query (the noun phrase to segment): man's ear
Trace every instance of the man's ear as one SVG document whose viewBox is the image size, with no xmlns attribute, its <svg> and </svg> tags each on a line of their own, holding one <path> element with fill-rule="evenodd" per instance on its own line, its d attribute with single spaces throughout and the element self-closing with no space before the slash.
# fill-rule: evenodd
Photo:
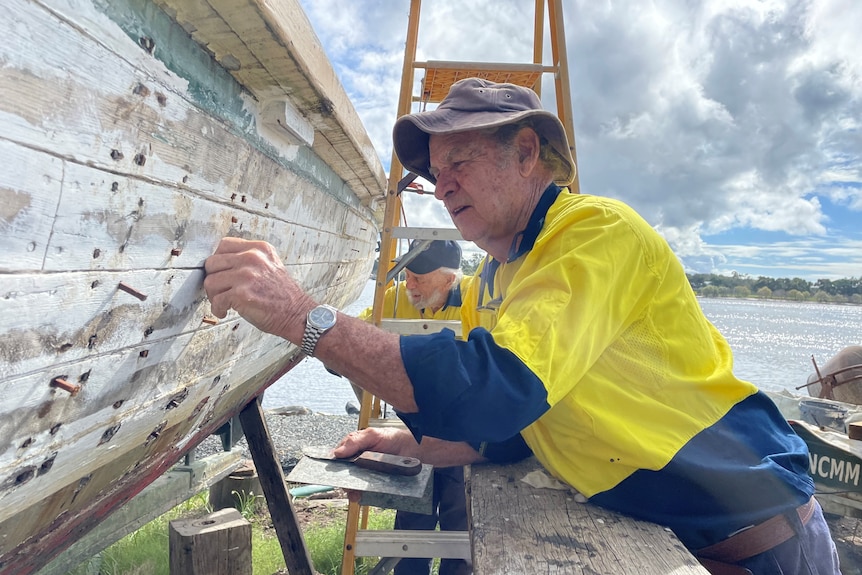
<svg viewBox="0 0 862 575">
<path fill-rule="evenodd" d="M 528 176 L 533 170 L 539 160 L 540 144 L 539 138 L 537 134 L 532 128 L 524 127 L 516 135 L 515 142 L 518 153 L 519 172 L 524 177 Z"/>
</svg>

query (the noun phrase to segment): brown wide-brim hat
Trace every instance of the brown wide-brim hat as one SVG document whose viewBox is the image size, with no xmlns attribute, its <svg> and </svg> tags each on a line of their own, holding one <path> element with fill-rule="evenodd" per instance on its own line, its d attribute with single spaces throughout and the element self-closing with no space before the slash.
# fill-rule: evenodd
<svg viewBox="0 0 862 575">
<path fill-rule="evenodd" d="M 540 137 L 544 138 L 563 160 L 565 168 L 554 174 L 554 181 L 561 186 L 572 184 L 577 172 L 564 128 L 557 116 L 543 109 L 537 94 L 531 89 L 507 83 L 497 83 L 478 78 L 466 78 L 453 84 L 448 94 L 435 110 L 404 115 L 396 121 L 393 131 L 393 143 L 396 154 L 404 167 L 435 184 L 437 180 L 430 174 L 429 141 L 430 134 L 441 135 L 497 127 L 527 119 Z"/>
</svg>

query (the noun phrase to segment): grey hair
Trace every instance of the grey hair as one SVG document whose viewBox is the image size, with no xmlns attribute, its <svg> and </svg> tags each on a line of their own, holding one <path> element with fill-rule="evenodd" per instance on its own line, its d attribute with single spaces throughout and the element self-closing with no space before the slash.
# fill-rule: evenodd
<svg viewBox="0 0 862 575">
<path fill-rule="evenodd" d="M 525 119 L 517 122 L 483 130 L 484 134 L 492 138 L 505 153 L 515 153 L 514 140 L 518 132 L 524 128 L 529 128 L 535 132 L 539 138 L 540 144 L 539 161 L 552 174 L 568 173 L 569 164 L 550 144 L 546 138 L 542 136 L 529 119 Z"/>
<path fill-rule="evenodd" d="M 455 284 L 460 282 L 463 276 L 463 272 L 460 268 L 456 269 L 456 268 L 441 267 L 436 270 L 445 273 L 449 273 L 454 275 L 454 279 L 451 285 L 455 285 Z"/>
</svg>

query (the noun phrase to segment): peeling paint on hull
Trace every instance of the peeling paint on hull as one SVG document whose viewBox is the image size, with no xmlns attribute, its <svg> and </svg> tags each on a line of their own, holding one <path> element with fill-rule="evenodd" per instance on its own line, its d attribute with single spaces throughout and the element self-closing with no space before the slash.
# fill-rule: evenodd
<svg viewBox="0 0 862 575">
<path fill-rule="evenodd" d="M 0 238 L 0 494 L 0 575 L 33 573 L 145 487 L 302 358 L 292 344 L 259 332 L 235 314 L 213 324 L 202 286 L 204 260 L 225 235 L 264 239 L 275 246 L 293 275 L 317 299 L 340 307 L 355 300 L 372 268 L 386 180 L 369 141 L 296 2 L 285 0 L 273 8 L 263 0 L 210 1 L 184 0 L 9 0 L 0 28 L 5 39 L 0 52 Z M 315 131 L 312 146 L 297 145 L 261 121 L 264 104 L 286 97 Z"/>
</svg>

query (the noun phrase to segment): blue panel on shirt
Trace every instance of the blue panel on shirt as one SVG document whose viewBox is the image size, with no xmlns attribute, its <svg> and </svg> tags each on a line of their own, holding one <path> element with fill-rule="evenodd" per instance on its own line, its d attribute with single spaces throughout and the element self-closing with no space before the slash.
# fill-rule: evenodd
<svg viewBox="0 0 862 575">
<path fill-rule="evenodd" d="M 452 330 L 444 329 L 438 334 L 400 337 L 401 356 L 414 390 L 414 396 L 419 409 L 418 413 L 398 414 L 418 439 L 425 435 L 453 441 L 482 442 L 497 442 L 506 440 L 517 434 L 549 409 L 545 386 L 513 353 L 496 345 L 488 330 L 478 328 L 471 331 L 467 341 L 457 341 Z"/>
<path fill-rule="evenodd" d="M 664 468 L 658 471 L 638 470 L 614 488 L 592 496 L 591 502 L 670 527 L 689 550 L 703 548 L 746 526 L 753 525 L 805 503 L 813 493 L 813 483 L 807 472 L 809 463 L 807 447 L 802 439 L 796 435 L 768 397 L 759 391 L 737 404 L 720 420 L 691 439 Z M 734 490 L 728 490 L 727 485 L 734 485 Z"/>
</svg>

